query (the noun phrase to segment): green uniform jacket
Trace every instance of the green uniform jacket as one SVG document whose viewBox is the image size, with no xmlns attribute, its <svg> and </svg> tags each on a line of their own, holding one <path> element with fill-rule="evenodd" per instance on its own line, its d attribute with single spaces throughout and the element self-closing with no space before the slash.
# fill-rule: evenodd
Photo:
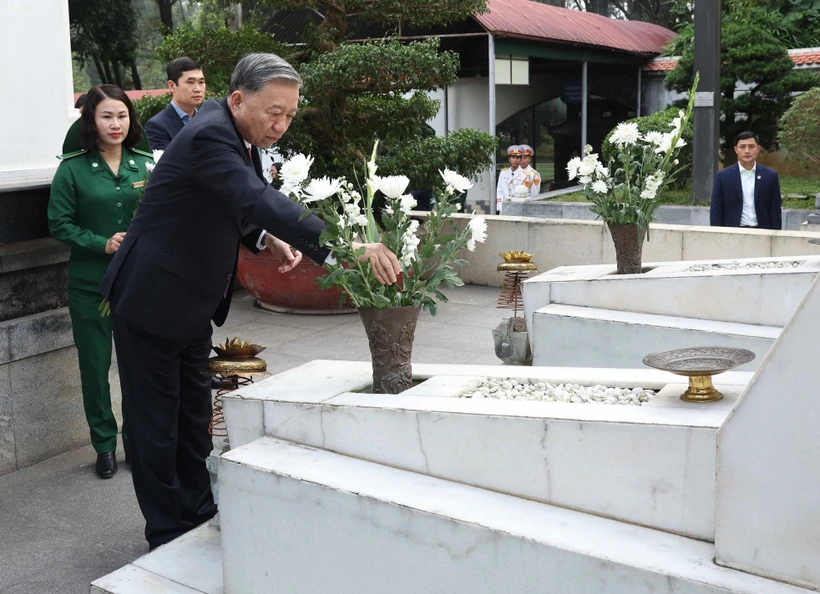
<svg viewBox="0 0 820 594">
<path fill-rule="evenodd" d="M 127 231 L 142 191 L 141 186 L 147 177 L 146 164 L 153 161 L 150 153 L 123 147 L 123 154 L 118 177 L 114 175 L 97 151 L 80 151 L 58 157 L 62 160 L 53 179 L 48 209 L 49 229 L 53 237 L 72 247 L 69 263 L 69 288 L 97 291 L 101 280 L 113 256 L 105 253 L 106 242 L 116 233 Z"/>
</svg>

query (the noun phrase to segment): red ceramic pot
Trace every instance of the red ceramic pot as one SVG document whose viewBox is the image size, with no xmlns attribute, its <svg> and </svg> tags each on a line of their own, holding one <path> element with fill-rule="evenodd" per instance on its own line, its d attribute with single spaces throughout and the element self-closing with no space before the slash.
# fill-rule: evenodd
<svg viewBox="0 0 820 594">
<path fill-rule="evenodd" d="M 344 305 L 340 306 L 342 293 L 337 289 L 321 290 L 315 279 L 327 273 L 324 269 L 305 257 L 292 271 L 283 274 L 278 271 L 279 263 L 274 260 L 269 251 L 265 250 L 255 255 L 243 246 L 240 248 L 237 277 L 241 285 L 254 296 L 261 307 L 275 312 L 303 314 L 334 314 L 353 313 L 357 311 L 347 300 Z"/>
</svg>

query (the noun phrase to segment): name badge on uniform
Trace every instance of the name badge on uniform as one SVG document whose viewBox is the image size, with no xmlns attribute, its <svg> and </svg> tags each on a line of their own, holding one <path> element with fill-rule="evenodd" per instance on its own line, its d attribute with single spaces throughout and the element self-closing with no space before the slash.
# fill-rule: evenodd
<svg viewBox="0 0 820 594">
<path fill-rule="evenodd" d="M 146 182 L 145 180 L 141 181 L 132 183 L 132 188 L 135 189 L 141 188 L 145 186 Z"/>
</svg>

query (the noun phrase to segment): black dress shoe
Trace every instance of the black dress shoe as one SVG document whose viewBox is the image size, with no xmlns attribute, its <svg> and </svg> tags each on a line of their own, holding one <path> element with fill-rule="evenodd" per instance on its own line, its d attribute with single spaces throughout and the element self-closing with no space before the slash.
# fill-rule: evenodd
<svg viewBox="0 0 820 594">
<path fill-rule="evenodd" d="M 97 475 L 102 479 L 108 479 L 114 476 L 118 469 L 115 454 L 114 452 L 106 452 L 98 454 L 97 461 L 95 467 Z"/>
</svg>

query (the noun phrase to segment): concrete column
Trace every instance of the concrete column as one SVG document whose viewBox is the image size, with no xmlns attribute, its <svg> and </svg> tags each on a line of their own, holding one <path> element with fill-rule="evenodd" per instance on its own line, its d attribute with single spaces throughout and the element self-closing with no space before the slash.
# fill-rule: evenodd
<svg viewBox="0 0 820 594">
<path fill-rule="evenodd" d="M 694 19 L 695 31 L 695 71 L 701 73 L 696 96 L 694 115 L 693 166 L 693 202 L 709 202 L 714 178 L 718 163 L 720 108 L 720 60 L 722 0 L 696 0 Z"/>
<path fill-rule="evenodd" d="M 637 88 L 636 111 L 636 117 L 641 117 L 641 110 L 642 106 L 641 104 L 642 96 L 641 98 L 642 90 L 642 65 L 639 65 L 637 75 Z"/>
<path fill-rule="evenodd" d="M 491 33 L 488 37 L 488 66 L 489 70 L 488 79 L 488 89 L 489 97 L 488 116 L 489 134 L 494 136 L 496 133 L 496 104 L 495 73 L 495 57 L 494 38 Z M 489 212 L 493 214 L 497 214 L 496 196 L 496 153 L 494 152 L 492 156 L 490 187 L 490 205 Z"/>
<path fill-rule="evenodd" d="M 582 78 L 581 103 L 582 107 L 581 112 L 581 148 L 580 153 L 582 157 L 585 155 L 584 147 L 586 146 L 587 142 L 588 103 L 588 62 L 582 62 Z"/>
<path fill-rule="evenodd" d="M 65 132 L 78 113 L 73 107 L 73 89 L 68 6 L 67 0 L 6 0 L 3 4 L 3 13 L 7 18 L 0 20 L 0 81 L 0 106 L 0 128 L 3 132 L 3 141 L 0 145 L 0 186 L 34 174 L 36 170 L 54 170 L 58 164 L 54 156 L 60 154 Z"/>
</svg>

